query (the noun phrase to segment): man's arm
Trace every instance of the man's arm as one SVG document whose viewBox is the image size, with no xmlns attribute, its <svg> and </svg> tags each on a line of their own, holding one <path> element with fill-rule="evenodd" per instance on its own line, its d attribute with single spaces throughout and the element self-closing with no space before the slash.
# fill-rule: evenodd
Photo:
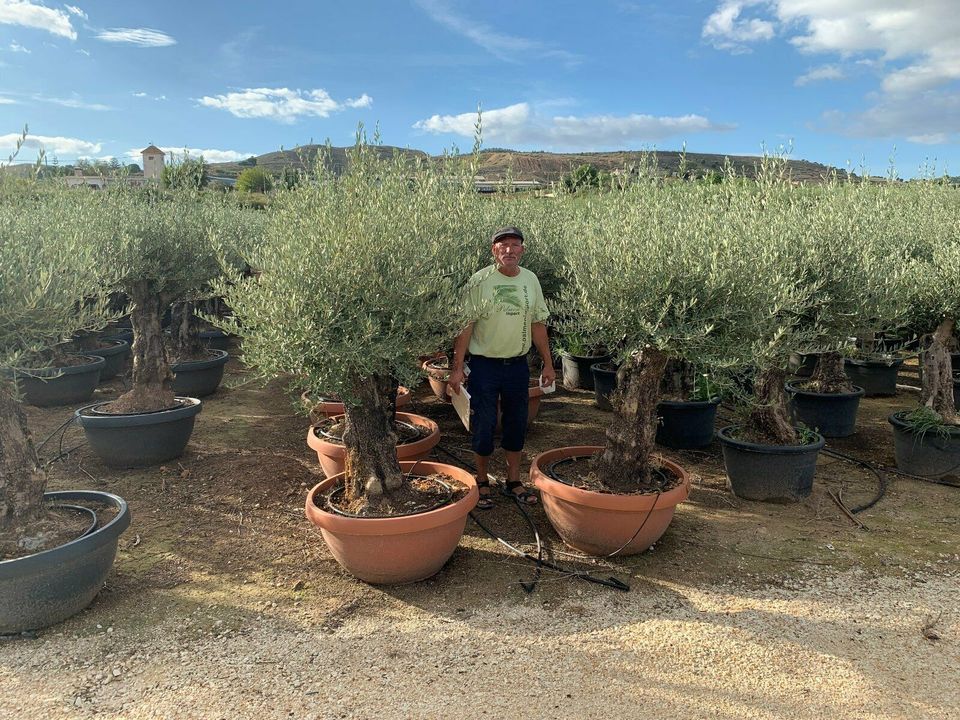
<svg viewBox="0 0 960 720">
<path fill-rule="evenodd" d="M 546 325 L 541 322 L 534 322 L 531 326 L 531 333 L 533 342 L 543 361 L 542 382 L 542 386 L 548 386 L 555 382 L 556 374 L 553 365 L 553 359 L 550 350 Z"/>
<path fill-rule="evenodd" d="M 456 394 L 460 393 L 461 385 L 464 379 L 463 367 L 465 355 L 468 348 L 472 333 L 474 323 L 470 322 L 461 332 L 456 338 L 454 348 L 454 353 L 448 385 L 452 392 Z"/>
</svg>

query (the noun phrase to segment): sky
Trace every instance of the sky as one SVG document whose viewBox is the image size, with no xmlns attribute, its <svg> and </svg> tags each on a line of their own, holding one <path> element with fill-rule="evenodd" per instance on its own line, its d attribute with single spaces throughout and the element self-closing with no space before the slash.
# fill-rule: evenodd
<svg viewBox="0 0 960 720">
<path fill-rule="evenodd" d="M 33 161 L 40 146 L 62 164 L 82 158 L 139 161 L 139 151 L 151 144 L 218 163 L 328 139 L 335 146 L 351 145 L 361 122 L 370 134 L 377 126 L 383 143 L 438 153 L 453 147 L 471 150 L 478 106 L 482 109 L 483 146 L 560 152 L 650 149 L 745 155 L 789 149 L 791 157 L 884 176 L 893 162 L 900 177 L 914 177 L 927 168 L 960 176 L 960 0 L 577 0 L 367 0 L 363 2 L 92 1 L 76 0 L 77 5 L 29 0 L 0 0 L 0 159 L 5 160 L 25 124 L 30 128 L 27 142 L 17 161 Z"/>
</svg>

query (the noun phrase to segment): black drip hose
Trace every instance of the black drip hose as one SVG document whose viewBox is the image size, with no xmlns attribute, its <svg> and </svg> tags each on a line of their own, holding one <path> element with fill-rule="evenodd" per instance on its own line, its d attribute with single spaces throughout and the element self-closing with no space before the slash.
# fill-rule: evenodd
<svg viewBox="0 0 960 720">
<path fill-rule="evenodd" d="M 600 578 L 595 576 L 586 571 L 576 570 L 560 566 L 543 558 L 543 549 L 539 534 L 532 519 L 516 497 L 513 502 L 519 509 L 533 533 L 537 544 L 537 554 L 528 553 L 512 545 L 484 525 L 479 519 L 475 513 L 471 511 L 470 517 L 483 531 L 493 539 L 506 547 L 519 556 L 534 562 L 536 566 L 534 578 L 529 583 L 521 581 L 521 585 L 527 593 L 532 593 L 540 579 L 542 568 L 550 569 L 571 577 L 625 592 L 630 591 L 630 586 L 614 577 Z M 476 468 L 439 444 L 434 447 L 454 460 L 460 465 L 476 473 Z"/>
</svg>

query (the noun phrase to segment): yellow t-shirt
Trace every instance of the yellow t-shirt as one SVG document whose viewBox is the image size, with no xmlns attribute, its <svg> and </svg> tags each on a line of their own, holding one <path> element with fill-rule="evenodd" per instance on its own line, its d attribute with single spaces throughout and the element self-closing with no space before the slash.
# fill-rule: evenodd
<svg viewBox="0 0 960 720">
<path fill-rule="evenodd" d="M 544 322 L 549 316 L 539 281 L 533 272 L 521 267 L 518 276 L 509 277 L 499 272 L 493 264 L 473 274 L 466 287 L 466 301 L 469 317 L 473 319 L 474 325 L 468 349 L 471 354 L 497 358 L 515 357 L 526 354 L 532 345 L 531 326 L 533 322 Z"/>
</svg>

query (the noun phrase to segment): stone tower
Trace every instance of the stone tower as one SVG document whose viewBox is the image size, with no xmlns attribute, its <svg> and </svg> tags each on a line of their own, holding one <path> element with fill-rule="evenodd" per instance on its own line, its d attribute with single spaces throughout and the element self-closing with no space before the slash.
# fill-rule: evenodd
<svg viewBox="0 0 960 720">
<path fill-rule="evenodd" d="M 165 154 L 162 150 L 151 144 L 151 145 L 141 151 L 144 176 L 145 180 L 159 180 L 164 166 L 164 158 Z"/>
</svg>

